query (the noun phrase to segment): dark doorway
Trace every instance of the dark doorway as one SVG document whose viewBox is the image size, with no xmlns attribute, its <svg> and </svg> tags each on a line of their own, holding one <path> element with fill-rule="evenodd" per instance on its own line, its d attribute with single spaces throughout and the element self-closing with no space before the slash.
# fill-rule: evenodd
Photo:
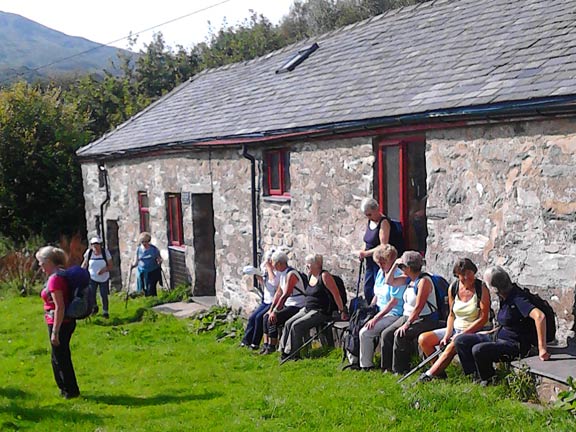
<svg viewBox="0 0 576 432">
<path fill-rule="evenodd" d="M 119 229 L 117 220 L 106 220 L 106 246 L 112 257 L 112 265 L 113 267 L 110 273 L 110 288 L 115 291 L 122 291 L 121 264 L 119 246 L 119 242 L 118 231 Z"/>
<path fill-rule="evenodd" d="M 393 219 L 401 221 L 407 250 L 417 250 L 425 254 L 427 236 L 426 203 L 427 198 L 426 177 L 425 139 L 418 137 L 400 140 L 386 140 L 380 141 L 377 150 L 377 183 L 378 199 L 382 211 Z"/>
<path fill-rule="evenodd" d="M 215 232 L 212 194 L 192 194 L 193 243 L 194 251 L 194 267 L 195 281 L 193 289 L 193 296 L 216 296 L 215 285 L 216 276 L 215 265 L 215 249 L 214 236 Z"/>
</svg>

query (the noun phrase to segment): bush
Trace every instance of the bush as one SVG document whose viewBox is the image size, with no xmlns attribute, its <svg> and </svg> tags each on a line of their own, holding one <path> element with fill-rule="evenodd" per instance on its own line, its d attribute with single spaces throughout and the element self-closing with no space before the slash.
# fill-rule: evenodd
<svg viewBox="0 0 576 432">
<path fill-rule="evenodd" d="M 576 416 L 576 381 L 572 377 L 568 377 L 567 384 L 568 382 L 569 389 L 565 391 L 560 392 L 558 395 L 559 400 L 557 401 L 556 406 L 562 409 L 567 411 Z"/>
<path fill-rule="evenodd" d="M 528 365 L 522 365 L 520 368 L 512 369 L 510 373 L 505 378 L 505 387 L 510 397 L 523 402 L 539 402 L 535 377 L 530 372 Z"/>
</svg>

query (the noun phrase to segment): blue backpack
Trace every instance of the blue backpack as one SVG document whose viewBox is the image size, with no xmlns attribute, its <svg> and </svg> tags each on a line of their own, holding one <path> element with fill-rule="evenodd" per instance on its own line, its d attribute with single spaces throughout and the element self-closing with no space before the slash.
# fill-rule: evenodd
<svg viewBox="0 0 576 432">
<path fill-rule="evenodd" d="M 65 317 L 71 319 L 83 319 L 91 315 L 95 305 L 95 297 L 90 286 L 90 275 L 87 269 L 77 266 L 73 266 L 65 270 L 60 270 L 56 273 L 65 279 L 68 285 L 70 302 L 66 305 L 65 313 Z"/>
<path fill-rule="evenodd" d="M 423 272 L 416 280 L 414 284 L 416 291 L 420 279 L 424 276 L 430 277 L 433 283 L 437 307 L 427 301 L 428 306 L 437 319 L 443 321 L 447 320 L 449 313 L 449 307 L 448 294 L 450 285 L 446 279 L 440 275 L 436 274 L 430 274 Z"/>
</svg>

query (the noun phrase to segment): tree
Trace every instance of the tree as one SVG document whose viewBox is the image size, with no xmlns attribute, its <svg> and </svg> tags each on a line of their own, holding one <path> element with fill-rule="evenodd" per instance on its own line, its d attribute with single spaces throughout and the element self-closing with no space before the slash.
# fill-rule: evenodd
<svg viewBox="0 0 576 432">
<path fill-rule="evenodd" d="M 92 137 L 87 131 L 87 117 L 79 111 L 76 105 L 65 101 L 59 88 L 43 90 L 24 83 L 18 83 L 0 93 L 0 234 L 16 240 L 21 240 L 35 234 L 40 234 L 46 239 L 55 240 L 62 234 L 71 234 L 85 229 L 82 179 L 79 165 L 76 160 L 75 150 L 90 141 Z"/>
</svg>

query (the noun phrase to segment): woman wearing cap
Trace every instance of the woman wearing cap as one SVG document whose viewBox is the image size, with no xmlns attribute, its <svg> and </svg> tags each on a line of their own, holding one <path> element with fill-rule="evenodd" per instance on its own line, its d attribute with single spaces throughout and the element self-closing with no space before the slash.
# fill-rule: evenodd
<svg viewBox="0 0 576 432">
<path fill-rule="evenodd" d="M 456 339 L 455 346 L 465 375 L 477 375 L 483 385 L 488 385 L 495 374 L 493 363 L 500 361 L 512 361 L 513 359 L 526 356 L 532 346 L 537 346 L 540 360 L 545 361 L 550 358 L 546 341 L 546 317 L 543 311 L 539 309 L 526 297 L 518 286 L 512 282 L 507 272 L 500 266 L 488 267 L 484 274 L 484 280 L 486 284 L 500 299 L 500 306 L 497 318 L 500 327 L 490 334 L 482 333 L 463 335 Z"/>
<path fill-rule="evenodd" d="M 96 291 L 99 290 L 102 302 L 102 316 L 109 319 L 109 312 L 108 303 L 110 270 L 112 269 L 112 258 L 109 250 L 103 250 L 101 245 L 102 240 L 97 236 L 90 239 L 90 246 L 84 254 L 84 259 L 82 263 L 82 268 L 87 268 L 90 274 L 90 280 L 91 292 L 93 296 L 93 303 L 95 306 L 93 313 L 98 313 L 98 308 L 96 298 Z"/>
<path fill-rule="evenodd" d="M 477 267 L 469 258 L 460 258 L 453 267 L 453 274 L 458 280 L 449 287 L 448 294 L 450 311 L 446 327 L 421 334 L 418 339 L 419 346 L 425 356 L 429 356 L 435 351 L 437 346 L 445 347 L 443 352 L 434 363 L 431 368 L 420 376 L 419 381 L 425 382 L 430 381 L 434 378 L 446 378 L 445 369 L 456 355 L 455 340 L 462 335 L 475 333 L 481 330 L 488 321 L 490 313 L 490 293 L 482 281 L 476 278 Z"/>
<path fill-rule="evenodd" d="M 263 288 L 262 302 L 252 313 L 249 317 L 245 333 L 240 345 L 242 347 L 248 347 L 253 350 L 258 350 L 264 331 L 264 326 L 263 317 L 268 312 L 279 283 L 279 279 L 276 275 L 271 257 L 274 250 L 266 252 L 261 268 L 264 276 L 256 276 Z"/>
<path fill-rule="evenodd" d="M 161 267 L 162 259 L 159 251 L 157 247 L 151 244 L 151 235 L 147 232 L 142 232 L 139 237 L 140 246 L 137 249 L 136 262 L 132 264 L 132 268 L 137 267 L 137 291 L 141 292 L 143 290 L 146 296 L 157 296 L 157 284 L 162 280 Z"/>
<path fill-rule="evenodd" d="M 67 259 L 65 252 L 61 249 L 51 246 L 45 246 L 38 250 L 36 257 L 40 267 L 48 277 L 45 287 L 41 292 L 41 297 L 44 302 L 45 320 L 47 324 L 51 343 L 51 359 L 53 372 L 55 380 L 62 396 L 67 399 L 78 397 L 80 394 L 71 357 L 70 346 L 70 341 L 76 327 L 76 320 L 65 318 L 65 307 L 69 302 L 70 291 L 66 279 L 58 274 L 58 270 L 63 270 Z"/>
<path fill-rule="evenodd" d="M 438 318 L 438 308 L 436 302 L 436 297 L 432 280 L 428 275 L 422 272 L 423 261 L 420 253 L 415 251 L 406 251 L 400 258 L 396 260 L 393 266 L 387 274 L 387 283 L 391 283 L 395 273 L 396 268 L 400 268 L 410 280 L 403 296 L 404 303 L 403 308 L 403 316 L 384 330 L 381 335 L 382 365 L 383 370 L 391 370 L 396 373 L 404 374 L 410 370 L 410 358 L 414 351 L 416 340 L 421 333 L 435 329 L 440 326 Z"/>
</svg>

